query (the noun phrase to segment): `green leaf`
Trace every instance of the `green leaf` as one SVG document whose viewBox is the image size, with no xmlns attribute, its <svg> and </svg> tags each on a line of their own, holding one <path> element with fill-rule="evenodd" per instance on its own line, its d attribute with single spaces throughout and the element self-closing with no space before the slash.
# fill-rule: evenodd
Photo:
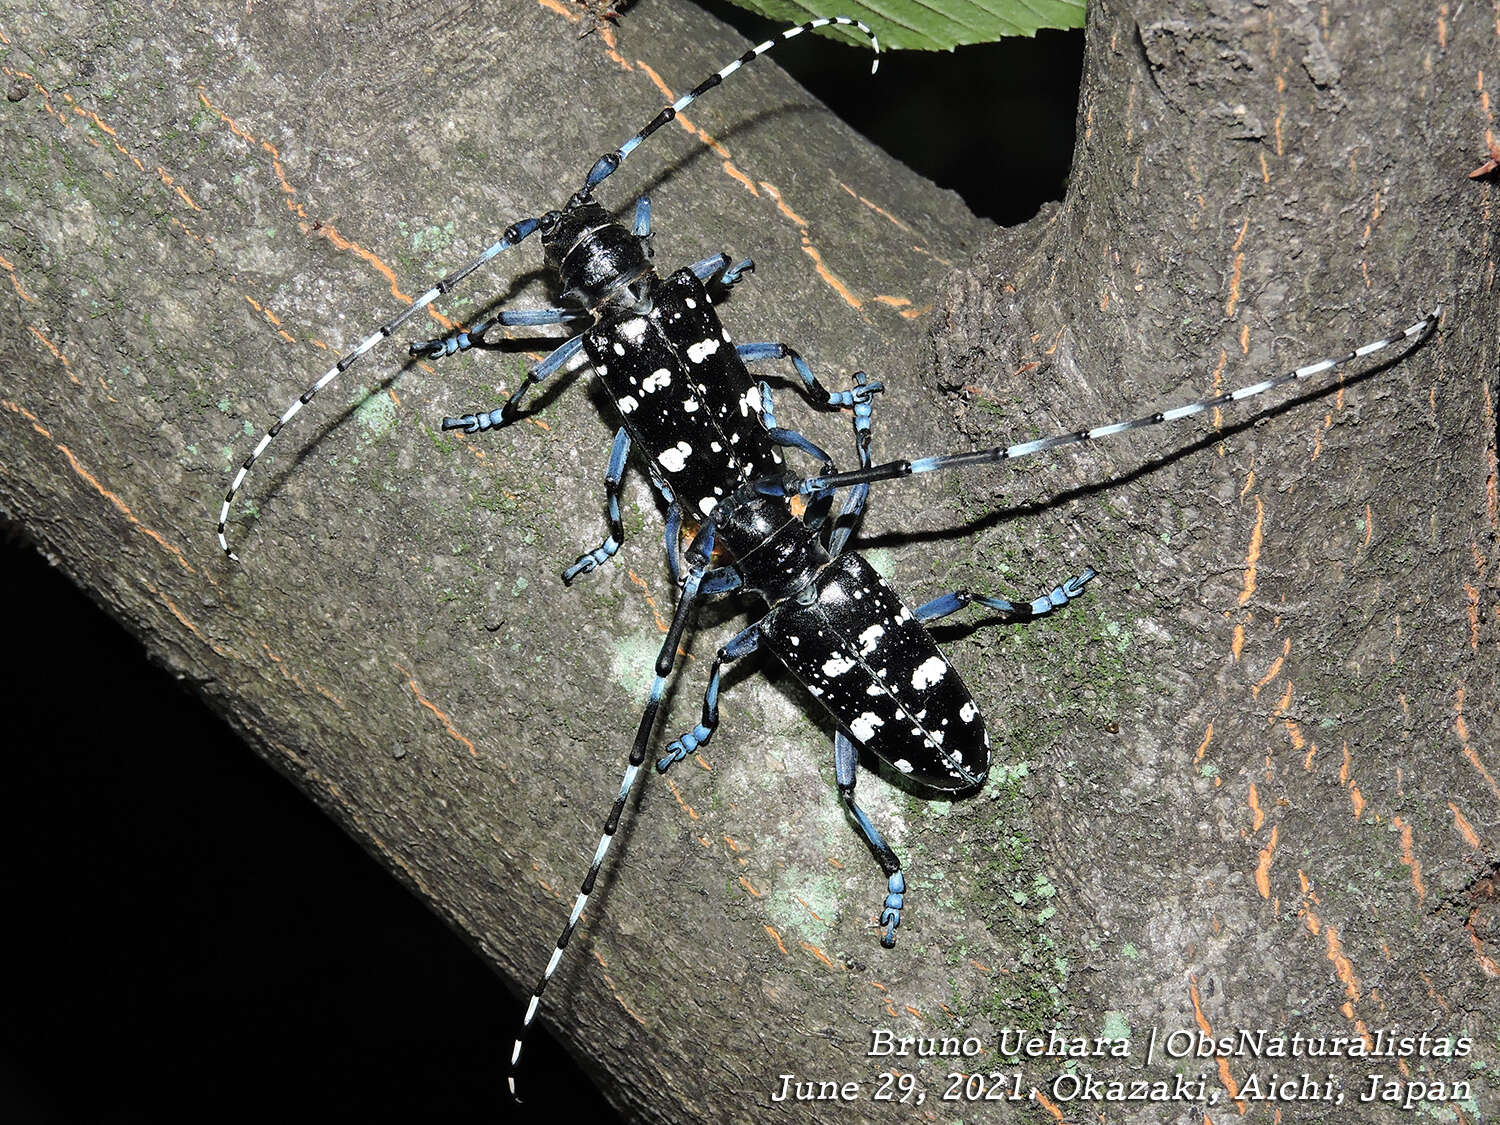
<svg viewBox="0 0 1500 1125">
<path fill-rule="evenodd" d="M 877 33 L 883 49 L 951 50 L 954 46 L 995 41 L 1007 36 L 1033 36 L 1037 30 L 1081 28 L 1084 24 L 1085 0 L 863 0 L 733 0 L 738 5 L 766 17 L 792 24 L 815 18 L 840 15 L 863 20 Z M 856 29 L 836 27 L 827 31 L 862 43 L 867 41 Z"/>
</svg>

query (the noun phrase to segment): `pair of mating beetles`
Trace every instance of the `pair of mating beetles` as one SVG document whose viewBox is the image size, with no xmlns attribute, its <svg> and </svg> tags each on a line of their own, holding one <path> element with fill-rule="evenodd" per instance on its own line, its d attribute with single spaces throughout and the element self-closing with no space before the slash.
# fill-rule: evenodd
<svg viewBox="0 0 1500 1125">
<path fill-rule="evenodd" d="M 775 342 L 734 345 L 713 308 L 712 289 L 734 285 L 753 264 L 717 253 L 661 279 L 651 265 L 649 201 L 639 200 L 630 227 L 616 221 L 593 194 L 635 148 L 708 90 L 778 43 L 829 24 L 858 27 L 880 49 L 872 31 L 858 20 L 836 17 L 809 21 L 755 46 L 666 107 L 619 148 L 600 156 L 564 208 L 515 222 L 479 257 L 436 284 L 343 356 L 280 415 L 236 473 L 218 517 L 218 544 L 233 559 L 224 533 L 232 501 L 250 469 L 283 427 L 332 380 L 397 328 L 500 253 L 539 233 L 546 261 L 560 283 L 556 307 L 509 311 L 450 337 L 411 344 L 411 355 L 438 358 L 480 345 L 495 327 L 555 325 L 581 329 L 534 367 L 500 408 L 444 420 L 444 428 L 480 432 L 515 421 L 525 393 L 584 353 L 622 416 L 605 473 L 610 535 L 562 573 L 567 583 L 606 562 L 621 546 L 620 491 L 627 462 L 634 451 L 667 504 L 665 555 L 681 595 L 655 664 L 656 673 L 615 801 L 565 927 L 531 996 L 511 1057 L 510 1089 L 527 1028 L 578 924 L 642 766 L 683 632 L 701 599 L 739 592 L 757 594 L 770 611 L 719 648 L 710 671 L 699 723 L 670 743 L 655 764 L 661 772 L 710 740 L 719 723 L 718 694 L 724 665 L 763 649 L 772 652 L 828 710 L 836 725 L 834 759 L 838 790 L 848 817 L 884 872 L 888 886 L 879 912 L 882 944 L 893 947 L 906 893 L 899 859 L 855 799 L 858 754 L 866 750 L 930 792 L 974 791 L 985 782 L 990 762 L 989 738 L 975 702 L 924 626 L 976 602 L 1008 622 L 1030 621 L 1078 597 L 1096 572 L 1088 568 L 1028 604 L 954 590 L 912 610 L 863 557 L 845 549 L 873 483 L 919 473 L 1001 462 L 1187 417 L 1329 371 L 1344 363 L 1429 334 L 1440 316 L 1440 307 L 1402 332 L 1239 389 L 1143 416 L 1004 447 L 873 464 L 870 453 L 872 404 L 883 386 L 856 372 L 848 389 L 829 391 L 794 350 Z M 857 468 L 839 473 L 830 455 L 800 433 L 777 426 L 771 386 L 750 376 L 746 362 L 788 359 L 815 407 L 851 411 Z M 791 473 L 781 452 L 790 448 L 820 465 L 812 477 Z M 684 551 L 681 536 L 685 520 L 698 526 Z"/>
</svg>

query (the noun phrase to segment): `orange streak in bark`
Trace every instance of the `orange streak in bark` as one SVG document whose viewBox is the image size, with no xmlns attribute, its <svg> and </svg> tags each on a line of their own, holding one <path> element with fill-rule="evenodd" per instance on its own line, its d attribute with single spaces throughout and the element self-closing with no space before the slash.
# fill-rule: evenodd
<svg viewBox="0 0 1500 1125">
<path fill-rule="evenodd" d="M 1262 548 L 1263 538 L 1264 510 L 1263 501 L 1257 496 L 1257 516 L 1251 535 L 1245 563 L 1245 577 L 1244 586 L 1237 602 L 1242 606 L 1248 603 L 1255 591 L 1257 578 L 1258 560 Z"/>
<path fill-rule="evenodd" d="M 1472 826 L 1453 802 L 1449 802 L 1448 806 L 1453 814 L 1456 828 L 1470 846 L 1477 849 L 1481 848 L 1481 842 Z"/>
<path fill-rule="evenodd" d="M 1465 696 L 1465 689 L 1461 684 L 1457 689 L 1454 703 L 1455 717 L 1455 730 L 1465 755 L 1480 774 L 1493 794 L 1500 800 L 1500 790 L 1494 778 L 1478 757 L 1477 753 L 1470 744 L 1468 727 L 1463 712 Z"/>
<path fill-rule="evenodd" d="M 1218 1059 L 1218 1069 L 1221 1083 L 1234 1101 L 1239 1113 L 1243 1116 L 1248 1111 L 1245 1102 L 1238 1097 L 1238 1087 L 1229 1069 L 1228 1060 L 1221 1055 Z M 1195 1019 L 1200 1029 L 1206 1037 L 1212 1038 L 1212 1029 L 1203 1011 L 1200 997 L 1196 984 L 1196 975 L 1190 975 L 1190 994 L 1194 1010 Z"/>
<path fill-rule="evenodd" d="M 1270 868 L 1279 837 L 1279 825 L 1273 825 L 1271 836 L 1265 848 L 1261 849 L 1255 875 L 1256 888 L 1263 898 L 1269 900 L 1270 896 L 1269 880 Z"/>
<path fill-rule="evenodd" d="M 1402 863 L 1410 868 L 1412 884 L 1419 897 L 1419 903 L 1425 902 L 1425 887 L 1422 880 L 1420 863 L 1415 856 L 1413 845 L 1413 832 L 1411 826 L 1398 815 L 1392 817 L 1392 824 L 1400 831 L 1402 846 Z"/>
<path fill-rule="evenodd" d="M 421 693 L 413 676 L 400 664 L 393 665 L 406 676 L 410 687 L 420 704 L 434 714 L 442 723 L 451 737 L 465 746 L 472 756 L 478 757 L 477 750 L 473 743 L 456 729 L 447 715 Z"/>
</svg>

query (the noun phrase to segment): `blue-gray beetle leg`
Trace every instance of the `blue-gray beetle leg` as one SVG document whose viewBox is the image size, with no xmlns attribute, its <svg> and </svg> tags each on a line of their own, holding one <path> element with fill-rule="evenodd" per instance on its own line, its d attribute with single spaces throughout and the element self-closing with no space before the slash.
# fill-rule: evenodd
<svg viewBox="0 0 1500 1125">
<path fill-rule="evenodd" d="M 888 878 L 888 891 L 881 910 L 880 923 L 885 929 L 880 940 L 887 949 L 895 946 L 895 936 L 904 902 L 905 887 L 899 858 L 854 799 L 857 773 L 857 750 L 843 731 L 835 732 L 835 759 L 836 779 L 841 799 L 855 827 Z"/>
<path fill-rule="evenodd" d="M 702 706 L 701 720 L 691 731 L 685 733 L 670 743 L 665 754 L 657 762 L 658 772 L 664 772 L 673 764 L 684 759 L 690 753 L 707 744 L 719 724 L 718 699 L 722 670 L 725 665 L 756 651 L 760 642 L 759 622 L 739 633 L 719 649 L 712 667 Z"/>
<path fill-rule="evenodd" d="M 1083 572 L 1054 587 L 1048 594 L 1029 603 L 1016 604 L 1002 598 L 981 596 L 962 590 L 943 595 L 924 604 L 913 611 L 916 618 L 924 622 L 935 621 L 954 613 L 971 603 L 978 604 L 997 611 L 1009 622 L 1030 621 L 1066 604 L 1080 595 L 1088 582 L 1097 576 L 1097 571 L 1086 567 Z"/>
<path fill-rule="evenodd" d="M 574 564 L 562 573 L 563 582 L 570 584 L 580 574 L 591 572 L 614 555 L 623 542 L 624 533 L 619 504 L 622 481 L 631 443 L 627 432 L 622 426 L 615 435 L 605 478 L 610 534 L 598 547 L 581 555 Z"/>
<path fill-rule="evenodd" d="M 532 388 L 562 368 L 579 353 L 583 346 L 582 335 L 571 338 L 551 353 L 539 364 L 530 370 L 502 407 L 485 413 L 471 414 L 456 418 L 444 417 L 442 430 L 462 429 L 467 433 L 476 433 L 510 424 L 517 417 L 523 397 Z"/>
<path fill-rule="evenodd" d="M 502 311 L 494 317 L 471 328 L 448 336 L 409 343 L 409 356 L 430 359 L 437 359 L 474 348 L 495 348 L 501 344 L 497 341 L 490 341 L 485 338 L 488 331 L 497 326 L 544 326 L 591 320 L 591 315 L 582 308 L 549 307 L 551 308 Z"/>
</svg>

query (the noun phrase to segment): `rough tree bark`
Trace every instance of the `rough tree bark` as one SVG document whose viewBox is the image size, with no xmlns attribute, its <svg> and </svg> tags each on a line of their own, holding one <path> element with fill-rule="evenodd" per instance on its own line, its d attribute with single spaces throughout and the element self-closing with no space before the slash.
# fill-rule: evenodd
<svg viewBox="0 0 1500 1125">
<path fill-rule="evenodd" d="M 1354 1101 L 1383 1062 L 1143 1060 L 1150 1031 L 1257 1028 L 1362 1038 L 1385 1028 L 1477 1037 L 1469 1060 L 1403 1059 L 1412 1079 L 1475 1081 L 1472 1097 L 1433 1106 L 1459 1121 L 1495 1107 L 1493 886 L 1500 792 L 1494 779 L 1497 318 L 1492 184 L 1466 181 L 1493 121 L 1483 73 L 1500 40 L 1491 6 L 1139 2 L 1092 6 L 1075 172 L 1065 203 L 980 245 L 983 225 L 830 121 L 769 66 L 750 71 L 610 181 L 611 202 L 651 191 L 667 264 L 726 247 L 762 263 L 724 312 L 739 338 L 787 338 L 830 373 L 863 366 L 885 378 L 876 449 L 887 456 L 994 442 L 1145 411 L 1405 325 L 1436 299 L 1449 310 L 1432 344 L 1395 365 L 1273 408 L 1052 458 L 1019 472 L 891 484 L 877 494 L 863 546 L 915 601 L 962 585 L 1030 594 L 1088 563 L 1104 572 L 1083 604 L 1026 630 L 951 628 L 940 633 L 988 717 L 1001 764 L 980 796 L 924 803 L 867 775 L 862 797 L 907 858 L 912 895 L 898 950 L 880 951 L 872 925 L 880 882 L 833 800 L 827 719 L 775 669 L 730 678 L 722 730 L 700 765 L 646 786 L 545 1012 L 631 1115 L 653 1120 L 759 1120 L 782 1074 L 865 1084 L 855 1105 L 778 1107 L 787 1118 L 897 1120 L 915 1111 L 870 1099 L 885 1061 L 864 1057 L 873 1025 L 904 1035 L 971 1034 L 993 1048 L 1005 1026 L 1132 1036 L 1133 1059 L 1083 1061 L 1096 1075 L 1203 1076 L 1206 1105 L 1062 1105 L 1061 1059 L 904 1062 L 930 1090 L 924 1115 L 1065 1120 L 1410 1120 Z M 597 535 L 610 412 L 576 380 L 526 424 L 479 441 L 436 434 L 439 415 L 493 400 L 523 360 L 490 354 L 427 368 L 379 351 L 288 432 L 232 527 L 245 564 L 222 564 L 209 533 L 230 467 L 323 362 L 515 217 L 561 201 L 594 156 L 727 54 L 725 34 L 687 8 L 643 5 L 618 35 L 577 40 L 571 12 L 545 0 L 482 19 L 462 6 L 335 14 L 226 5 L 164 20 L 86 8 L 5 16 L 7 186 L 0 503 L 100 601 L 524 989 L 545 959 L 615 783 L 672 595 L 660 558 L 658 505 L 634 482 L 622 557 L 571 591 L 552 575 Z M 692 723 L 708 658 L 739 606 L 703 612 L 661 739 Z M 983 1107 L 938 1105 L 948 1070 L 1019 1070 L 1040 1098 Z M 1254 1074 L 1332 1071 L 1350 1091 L 1343 1107 L 1252 1103 Z M 443 311 L 464 318 L 489 299 L 540 301 L 535 253 L 521 251 Z M 814 418 L 814 437 L 843 449 L 842 423 Z"/>
</svg>

